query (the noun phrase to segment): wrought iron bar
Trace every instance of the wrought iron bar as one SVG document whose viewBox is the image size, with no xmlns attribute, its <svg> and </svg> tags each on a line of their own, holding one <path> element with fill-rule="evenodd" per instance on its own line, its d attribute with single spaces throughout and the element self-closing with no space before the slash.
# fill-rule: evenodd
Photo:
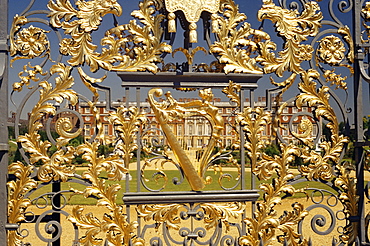
<svg viewBox="0 0 370 246">
<path fill-rule="evenodd" d="M 7 182 L 8 154 L 8 144 L 8 98 L 8 0 L 1 0 L 0 3 L 0 116 L 0 147 L 1 145 L 0 154 L 0 244 L 7 242 L 7 230 L 9 226 L 7 227 Z"/>
</svg>

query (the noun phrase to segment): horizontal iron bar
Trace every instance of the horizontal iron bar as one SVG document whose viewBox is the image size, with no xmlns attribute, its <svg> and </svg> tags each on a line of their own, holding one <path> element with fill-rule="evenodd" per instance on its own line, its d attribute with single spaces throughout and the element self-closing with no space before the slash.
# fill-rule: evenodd
<svg viewBox="0 0 370 246">
<path fill-rule="evenodd" d="M 18 224 L 14 224 L 8 223 L 5 225 L 5 229 L 8 230 L 16 230 L 20 227 L 19 226 Z"/>
<path fill-rule="evenodd" d="M 204 203 L 213 202 L 221 202 L 256 201 L 259 197 L 258 190 L 248 190 L 244 191 L 229 191 L 193 192 L 185 192 L 181 193 L 177 192 L 165 192 L 151 193 L 147 192 L 129 193 L 124 193 L 123 197 L 123 201 L 125 205 L 148 204 L 156 204 L 179 203 L 200 202 Z"/>
<path fill-rule="evenodd" d="M 363 142 L 356 142 L 354 143 L 355 147 L 359 147 L 370 146 L 370 141 L 365 141 Z"/>
<path fill-rule="evenodd" d="M 6 153 L 9 149 L 9 148 L 8 144 L 6 144 L 0 143 L 0 151 L 6 151 Z"/>
<path fill-rule="evenodd" d="M 185 72 L 181 74 L 177 74 L 176 72 L 160 72 L 154 75 L 152 73 L 142 72 L 117 72 L 118 76 L 121 78 L 123 87 L 151 87 L 155 86 L 179 88 L 186 87 L 224 87 L 228 85 L 230 80 L 241 85 L 241 87 L 250 89 L 254 89 L 258 88 L 257 81 L 263 76 L 258 74 L 234 74 L 214 73 Z"/>
</svg>

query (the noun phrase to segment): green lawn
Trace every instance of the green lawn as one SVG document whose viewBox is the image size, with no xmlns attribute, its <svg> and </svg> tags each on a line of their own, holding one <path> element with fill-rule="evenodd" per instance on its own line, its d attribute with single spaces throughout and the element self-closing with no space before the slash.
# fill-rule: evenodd
<svg viewBox="0 0 370 246">
<path fill-rule="evenodd" d="M 168 170 L 166 172 L 167 186 L 161 191 L 187 191 L 191 190 L 187 181 L 185 178 L 182 184 L 178 185 L 173 184 L 172 179 L 180 179 L 180 176 L 178 172 L 174 170 Z M 97 203 L 95 198 L 86 198 L 80 194 L 73 194 L 73 192 L 65 193 L 67 204 L 93 205 Z M 163 185 L 166 179 L 161 175 L 156 174 L 154 170 L 150 170 L 146 172 L 146 178 L 150 180 L 146 183 L 152 190 L 160 189 Z M 214 173 L 213 171 L 209 171 L 206 175 L 212 178 L 212 182 L 206 186 L 205 190 L 221 190 L 218 181 L 219 177 L 219 173 Z M 319 182 L 307 182 L 307 181 L 295 185 L 296 189 L 304 188 L 308 186 L 311 188 L 325 189 L 333 191 L 331 188 L 324 184 Z M 64 183 L 61 183 L 61 190 L 70 190 L 72 189 L 80 191 L 84 190 L 86 186 L 72 182 L 68 182 Z M 51 191 L 51 183 L 34 191 L 30 197 L 32 199 Z M 129 183 L 129 188 L 130 192 L 137 192 L 137 171 L 131 171 L 132 179 Z M 224 186 L 229 187 L 233 187 L 237 182 L 235 178 L 238 172 L 234 171 L 226 172 L 232 175 L 229 182 L 227 176 L 224 180 Z M 117 200 L 117 204 L 122 204 L 122 195 L 126 188 L 126 181 L 124 180 L 118 182 L 122 188 L 118 193 Z M 111 181 L 107 180 L 107 173 L 102 172 L 101 176 L 105 181 L 107 186 L 116 183 L 118 181 Z M 251 189 L 250 173 L 246 173 L 246 189 Z M 302 197 L 306 197 L 306 194 L 302 193 L 297 193 L 293 198 Z M 262 182 L 257 179 L 256 185 L 257 189 Z M 147 191 L 143 185 L 140 185 L 140 191 Z M 38 204 L 45 204 L 44 199 L 39 199 Z M 83 171 L 79 169 L 76 173 L 81 175 Z M 240 185 L 238 185 L 236 189 L 240 189 Z M 266 182 L 272 182 L 270 180 Z"/>
</svg>

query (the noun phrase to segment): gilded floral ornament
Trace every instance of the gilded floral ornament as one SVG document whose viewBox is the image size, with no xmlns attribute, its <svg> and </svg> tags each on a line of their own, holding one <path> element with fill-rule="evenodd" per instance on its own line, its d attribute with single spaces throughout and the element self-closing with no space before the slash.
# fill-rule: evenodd
<svg viewBox="0 0 370 246">
<path fill-rule="evenodd" d="M 32 59 L 38 57 L 42 57 L 49 56 L 50 52 L 50 46 L 48 38 L 46 34 L 50 31 L 46 31 L 38 27 L 31 26 L 21 29 L 21 28 L 30 21 L 25 17 L 16 15 L 13 20 L 12 26 L 10 32 L 10 55 L 14 56 L 18 54 L 21 56 L 16 57 L 11 60 L 11 64 L 15 61 L 21 59 Z"/>
<path fill-rule="evenodd" d="M 347 79 L 347 76 L 342 77 L 341 74 L 336 74 L 334 69 L 332 70 L 326 70 L 324 74 L 324 78 L 326 79 L 326 82 L 336 86 L 336 89 L 341 89 L 346 90 L 348 89 L 347 84 L 345 80 Z"/>
<path fill-rule="evenodd" d="M 337 37 L 333 35 L 326 37 L 320 41 L 320 45 L 318 51 L 320 55 L 320 58 L 325 62 L 332 65 L 337 65 L 345 58 L 345 54 L 344 53 L 346 50 L 342 41 Z"/>
<path fill-rule="evenodd" d="M 21 80 L 20 82 L 15 82 L 13 85 L 13 90 L 18 92 L 22 91 L 24 85 L 29 86 L 31 81 L 36 82 L 37 82 L 40 80 L 37 76 L 37 75 L 41 75 L 44 76 L 48 73 L 44 73 L 41 67 L 42 66 L 37 65 L 35 66 L 31 66 L 30 64 L 23 66 L 23 71 L 21 71 L 18 75 Z M 32 68 L 29 70 L 27 70 L 27 67 Z"/>
<path fill-rule="evenodd" d="M 17 39 L 16 39 L 15 43 L 17 46 L 17 50 L 24 56 L 28 58 L 26 59 L 31 59 L 37 57 L 38 57 L 44 53 L 45 51 L 49 52 L 49 42 L 47 37 L 45 33 L 49 32 L 39 28 L 31 25 L 30 27 L 22 29 L 17 35 Z"/>
</svg>

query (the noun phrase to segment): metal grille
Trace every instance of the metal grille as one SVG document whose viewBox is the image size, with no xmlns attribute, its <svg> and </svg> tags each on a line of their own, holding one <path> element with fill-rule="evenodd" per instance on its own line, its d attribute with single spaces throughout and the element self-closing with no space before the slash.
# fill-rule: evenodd
<svg viewBox="0 0 370 246">
<path fill-rule="evenodd" d="M 369 31 L 369 3 L 355 2 L 264 1 L 260 3 L 228 0 L 191 1 L 161 0 L 143 0 L 134 4 L 113 0 L 51 0 L 47 2 L 30 1 L 23 12 L 14 16 L 9 33 L 0 30 L 0 55 L 3 72 L 0 93 L 1 113 L 8 115 L 8 84 L 13 86 L 10 95 L 12 116 L 8 121 L 1 119 L 0 155 L 3 177 L 0 182 L 1 221 L 7 221 L 0 229 L 0 239 L 10 245 L 297 245 L 369 245 L 366 177 L 369 148 L 369 117 L 364 117 L 369 104 L 368 85 L 367 62 Z M 7 27 L 7 1 L 1 0 L 0 24 Z M 8 79 L 8 54 L 13 67 Z M 7 125 L 14 130 L 7 141 Z M 132 8 L 131 17 L 125 12 Z"/>
</svg>

